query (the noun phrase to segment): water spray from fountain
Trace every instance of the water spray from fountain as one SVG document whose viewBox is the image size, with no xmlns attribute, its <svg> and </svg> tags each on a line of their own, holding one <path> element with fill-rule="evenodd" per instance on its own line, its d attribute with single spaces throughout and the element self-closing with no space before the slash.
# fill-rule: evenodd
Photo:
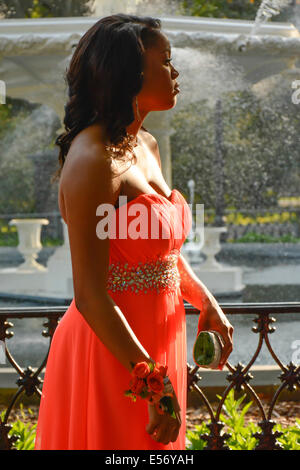
<svg viewBox="0 0 300 470">
<path fill-rule="evenodd" d="M 255 20 L 254 25 L 250 34 L 255 35 L 260 26 L 274 16 L 280 14 L 282 10 L 292 4 L 292 0 L 263 0 L 257 12 Z"/>
<path fill-rule="evenodd" d="M 244 52 L 249 44 L 252 37 L 258 34 L 260 27 L 265 23 L 273 17 L 281 13 L 282 10 L 292 5 L 292 0 L 263 0 L 258 9 L 254 22 L 253 26 L 250 32 L 249 36 L 241 36 L 238 42 L 238 49 L 240 52 Z"/>
</svg>

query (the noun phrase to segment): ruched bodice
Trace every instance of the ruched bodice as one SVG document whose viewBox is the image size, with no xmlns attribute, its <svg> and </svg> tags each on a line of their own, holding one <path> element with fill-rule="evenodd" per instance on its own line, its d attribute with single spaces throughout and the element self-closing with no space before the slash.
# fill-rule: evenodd
<svg viewBox="0 0 300 470">
<path fill-rule="evenodd" d="M 179 255 L 181 247 L 187 235 L 191 228 L 191 214 L 190 209 L 183 196 L 177 189 L 173 189 L 169 199 L 162 195 L 153 193 L 140 195 L 126 204 L 122 205 L 114 211 L 111 218 L 110 243 L 110 263 L 111 267 L 116 264 L 125 263 L 127 262 L 129 265 L 151 263 L 163 260 L 169 257 L 175 257 Z"/>
</svg>

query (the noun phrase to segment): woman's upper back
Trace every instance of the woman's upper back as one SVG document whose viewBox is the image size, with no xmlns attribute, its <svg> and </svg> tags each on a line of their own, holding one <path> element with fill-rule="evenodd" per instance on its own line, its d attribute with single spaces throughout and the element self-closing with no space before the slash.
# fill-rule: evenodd
<svg viewBox="0 0 300 470">
<path fill-rule="evenodd" d="M 67 199 L 72 196 L 72 202 L 77 205 L 77 198 L 80 200 L 83 191 L 88 190 L 85 185 L 96 190 L 98 186 L 101 187 L 101 193 L 107 197 L 107 202 L 114 204 L 117 198 L 121 183 L 120 177 L 116 176 L 113 172 L 114 163 L 105 148 L 103 132 L 101 126 L 97 125 L 87 127 L 77 135 L 73 140 L 68 153 L 61 173 L 59 185 L 59 205 L 62 216 L 66 223 L 68 223 L 67 206 Z"/>
</svg>

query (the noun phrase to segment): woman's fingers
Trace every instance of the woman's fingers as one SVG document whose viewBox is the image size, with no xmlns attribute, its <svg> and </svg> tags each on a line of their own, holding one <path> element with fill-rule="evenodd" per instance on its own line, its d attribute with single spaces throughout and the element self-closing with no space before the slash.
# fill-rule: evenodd
<svg viewBox="0 0 300 470">
<path fill-rule="evenodd" d="M 162 424 L 157 430 L 156 434 L 154 435 L 154 439 L 159 442 L 166 444 L 168 443 L 168 430 L 165 425 L 163 426 Z"/>
<path fill-rule="evenodd" d="M 146 425 L 146 429 L 147 433 L 151 435 L 155 433 L 155 432 L 157 433 L 161 425 L 162 424 L 155 420 L 150 420 L 150 422 Z"/>
<path fill-rule="evenodd" d="M 149 421 L 147 425 L 146 426 L 146 432 L 151 435 L 156 431 L 158 426 L 159 426 L 160 421 L 160 417 L 158 416 L 156 411 L 154 405 L 149 404 L 148 406 L 149 416 Z"/>
<path fill-rule="evenodd" d="M 225 364 L 233 349 L 233 343 L 232 339 L 233 331 L 233 327 L 231 326 L 224 331 L 226 332 L 222 332 L 222 337 L 224 344 L 222 349 L 222 353 L 221 358 L 219 364 L 219 370 L 221 367 L 222 369 Z"/>
<path fill-rule="evenodd" d="M 157 428 L 157 424 L 156 424 L 152 422 L 146 425 L 146 432 L 151 435 L 155 432 Z"/>
<path fill-rule="evenodd" d="M 156 441 L 156 442 L 160 442 L 166 445 L 171 441 L 173 442 L 177 439 L 181 425 L 181 420 L 180 413 L 176 413 L 176 419 L 171 417 L 167 415 L 161 415 L 161 419 L 159 422 L 155 419 L 151 419 L 151 414 L 150 416 L 150 420 L 146 427 L 146 432 L 151 435 L 152 439 Z"/>
<path fill-rule="evenodd" d="M 159 426 L 156 431 L 152 436 L 152 437 L 155 441 L 160 442 L 166 445 L 169 444 L 170 441 L 174 442 L 177 438 L 179 433 L 180 427 L 180 426 L 173 418 L 171 423 L 169 419 L 168 419 Z"/>
</svg>

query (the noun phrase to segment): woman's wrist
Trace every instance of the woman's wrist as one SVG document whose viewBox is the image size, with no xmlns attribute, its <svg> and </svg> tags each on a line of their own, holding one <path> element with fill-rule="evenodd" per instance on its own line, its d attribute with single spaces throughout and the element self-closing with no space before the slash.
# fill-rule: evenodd
<svg viewBox="0 0 300 470">
<path fill-rule="evenodd" d="M 135 402 L 138 396 L 147 400 L 150 405 L 154 405 L 158 413 L 161 414 L 168 413 L 175 417 L 173 405 L 171 398 L 174 396 L 174 390 L 167 373 L 168 366 L 153 362 L 142 361 L 136 364 L 132 363 L 132 378 L 130 381 L 130 388 L 123 393 Z"/>
</svg>

